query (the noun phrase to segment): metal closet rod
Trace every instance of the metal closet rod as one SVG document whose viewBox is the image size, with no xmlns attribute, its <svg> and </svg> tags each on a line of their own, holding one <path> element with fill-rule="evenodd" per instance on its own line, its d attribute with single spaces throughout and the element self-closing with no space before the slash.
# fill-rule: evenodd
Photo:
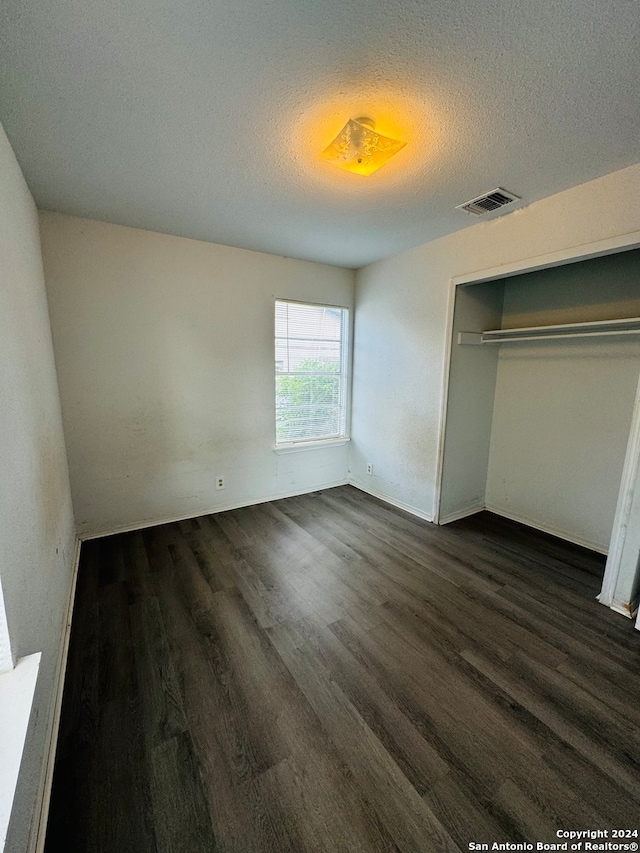
<svg viewBox="0 0 640 853">
<path fill-rule="evenodd" d="M 522 341 L 566 339 L 571 338 L 613 336 L 636 334 L 640 333 L 640 318 L 628 318 L 619 320 L 608 320 L 556 325 L 551 326 L 528 327 L 509 329 L 489 330 L 481 332 L 458 332 L 458 343 L 468 345 L 492 344 Z"/>
</svg>

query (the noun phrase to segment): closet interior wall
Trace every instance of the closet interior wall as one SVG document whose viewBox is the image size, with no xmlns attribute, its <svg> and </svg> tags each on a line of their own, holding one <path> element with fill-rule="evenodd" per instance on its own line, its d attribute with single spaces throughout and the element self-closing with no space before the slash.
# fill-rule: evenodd
<svg viewBox="0 0 640 853">
<path fill-rule="evenodd" d="M 447 413 L 439 517 L 439 523 L 446 523 L 480 510 L 484 510 L 499 348 L 491 346 L 469 346 L 457 344 L 459 332 L 477 332 L 500 327 L 502 317 L 504 286 L 503 282 L 489 282 L 467 286 L 460 286 L 456 289 L 447 407 Z"/>
<path fill-rule="evenodd" d="M 611 533 L 640 368 L 640 335 L 510 342 L 497 345 L 470 346 L 457 344 L 457 331 L 517 328 L 640 316 L 640 249 L 520 275 L 499 281 L 458 287 L 455 305 L 440 514 L 441 523 L 485 507 L 493 511 L 606 553 Z"/>
</svg>

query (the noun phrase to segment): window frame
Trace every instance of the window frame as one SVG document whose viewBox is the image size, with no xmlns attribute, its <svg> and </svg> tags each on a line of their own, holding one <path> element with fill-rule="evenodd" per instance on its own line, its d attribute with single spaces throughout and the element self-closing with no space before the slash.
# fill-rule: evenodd
<svg viewBox="0 0 640 853">
<path fill-rule="evenodd" d="M 274 384 L 273 389 L 274 413 L 273 421 L 274 433 L 274 444 L 273 448 L 276 453 L 288 453 L 317 448 L 346 445 L 350 440 L 351 399 L 352 349 L 352 311 L 351 306 L 282 297 L 275 297 L 273 305 L 273 344 L 274 348 L 273 365 Z M 277 337 L 275 333 L 276 314 L 278 303 L 339 310 L 342 314 L 340 347 L 342 372 L 339 374 L 343 380 L 341 384 L 342 434 L 317 438 L 304 438 L 285 441 L 277 441 L 277 411 L 275 407 L 277 394 Z"/>
</svg>

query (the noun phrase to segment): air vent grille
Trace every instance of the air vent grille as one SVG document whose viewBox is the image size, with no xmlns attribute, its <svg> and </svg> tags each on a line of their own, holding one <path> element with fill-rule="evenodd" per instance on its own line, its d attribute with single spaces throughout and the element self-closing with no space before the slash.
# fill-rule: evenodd
<svg viewBox="0 0 640 853">
<path fill-rule="evenodd" d="M 483 215 L 498 209 L 519 200 L 519 197 L 501 188 L 497 188 L 490 192 L 457 206 L 456 209 L 460 209 L 475 215 Z"/>
</svg>

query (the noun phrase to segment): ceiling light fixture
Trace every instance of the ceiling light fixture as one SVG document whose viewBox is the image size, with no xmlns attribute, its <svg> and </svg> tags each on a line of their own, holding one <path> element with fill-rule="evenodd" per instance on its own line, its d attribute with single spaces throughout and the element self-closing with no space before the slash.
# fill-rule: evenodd
<svg viewBox="0 0 640 853">
<path fill-rule="evenodd" d="M 374 122 L 368 118 L 350 119 L 334 140 L 320 155 L 321 159 L 326 160 L 344 169 L 364 175 L 368 175 L 374 172 L 386 163 L 390 158 L 404 147 L 406 143 L 391 138 L 376 132 Z"/>
</svg>

